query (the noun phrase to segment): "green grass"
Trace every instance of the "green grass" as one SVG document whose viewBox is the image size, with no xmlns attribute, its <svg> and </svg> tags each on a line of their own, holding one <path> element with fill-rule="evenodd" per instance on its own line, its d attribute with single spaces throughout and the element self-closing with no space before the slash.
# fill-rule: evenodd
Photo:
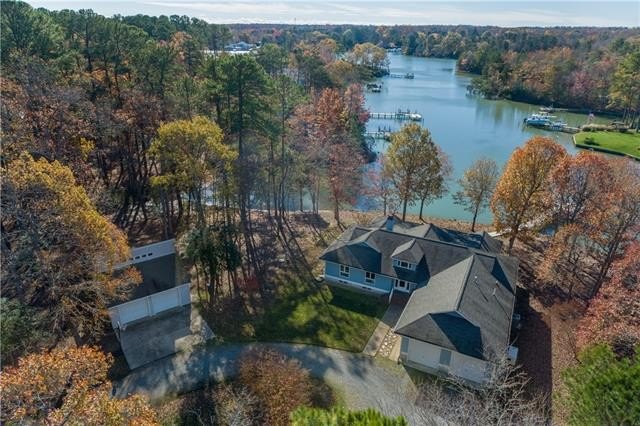
<svg viewBox="0 0 640 426">
<path fill-rule="evenodd" d="M 290 274 L 282 274 L 277 285 L 275 297 L 268 303 L 257 308 L 253 314 L 248 314 L 236 306 L 230 313 L 208 313 L 203 308 L 203 314 L 221 342 L 255 341 L 299 343 L 316 345 L 356 352 L 361 352 L 386 309 L 386 305 L 383 299 L 357 292 L 302 280 Z"/>
<path fill-rule="evenodd" d="M 267 309 L 260 322 L 255 325 L 256 339 L 264 341 L 281 341 L 311 344 L 357 352 L 363 349 L 385 310 L 385 305 L 379 298 L 325 285 L 309 284 L 294 281 L 280 287 L 275 303 Z"/>
<path fill-rule="evenodd" d="M 640 134 L 636 133 L 604 132 L 580 132 L 575 135 L 576 146 L 588 149 L 593 149 L 616 154 L 625 154 L 640 160 Z"/>
</svg>

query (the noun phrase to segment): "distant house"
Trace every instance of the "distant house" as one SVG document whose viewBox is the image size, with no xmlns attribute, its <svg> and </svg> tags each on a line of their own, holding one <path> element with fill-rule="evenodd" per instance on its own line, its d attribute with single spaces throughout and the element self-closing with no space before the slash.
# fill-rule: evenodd
<svg viewBox="0 0 640 426">
<path fill-rule="evenodd" d="M 224 48 L 225 51 L 230 52 L 247 52 L 252 50 L 256 48 L 258 46 L 257 45 L 244 42 L 245 41 L 241 41 L 239 42 L 227 45 Z"/>
<path fill-rule="evenodd" d="M 325 277 L 327 281 L 378 294 L 402 293 L 410 296 L 395 327 L 395 333 L 401 336 L 401 360 L 409 366 L 432 373 L 454 375 L 475 383 L 484 383 L 491 360 L 515 349 L 508 346 L 514 306 L 518 266 L 517 258 L 500 254 L 502 243 L 485 233 L 474 234 L 455 231 L 428 224 L 419 225 L 401 221 L 395 215 L 379 220 L 367 226 L 353 226 L 346 230 L 320 257 L 325 263 Z"/>
</svg>

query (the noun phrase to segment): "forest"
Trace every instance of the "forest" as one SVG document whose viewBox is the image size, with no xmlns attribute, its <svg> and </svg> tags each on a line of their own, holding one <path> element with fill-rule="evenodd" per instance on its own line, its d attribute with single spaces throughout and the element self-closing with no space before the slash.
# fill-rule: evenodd
<svg viewBox="0 0 640 426">
<path fill-rule="evenodd" d="M 388 48 L 400 48 L 405 55 L 458 59 L 458 70 L 477 75 L 470 90 L 490 98 L 503 98 L 549 106 L 566 107 L 585 112 L 612 113 L 638 125 L 638 93 L 640 89 L 638 81 L 629 77 L 630 71 L 639 65 L 637 47 L 640 42 L 640 31 L 636 28 L 597 28 L 577 27 L 521 28 L 482 27 L 465 25 L 453 26 L 435 25 L 423 26 L 297 26 L 251 25 L 230 25 L 231 32 L 237 37 L 254 42 L 294 43 L 301 40 L 312 41 L 324 36 L 335 39 L 343 49 L 349 49 L 357 43 L 371 43 Z"/>
<path fill-rule="evenodd" d="M 450 160 L 424 127 L 411 123 L 392 135 L 388 152 L 377 157 L 363 133 L 368 119 L 362 84 L 388 72 L 387 48 L 399 47 L 407 55 L 457 58 L 459 70 L 478 74 L 472 87 L 483 95 L 620 114 L 627 122 L 638 123 L 640 107 L 640 42 L 638 29 L 598 28 L 505 28 L 461 26 L 388 27 L 362 26 L 219 25 L 184 16 L 102 16 L 90 10 L 47 11 L 18 1 L 1 2 L 1 131 L 2 381 L 2 422 L 97 423 L 106 416 L 114 423 L 157 424 L 156 413 L 141 396 L 110 399 L 112 357 L 93 347 L 112 329 L 105 312 L 112 303 L 125 300 L 141 277 L 133 267 L 114 274 L 115 266 L 129 259 L 131 245 L 176 237 L 183 260 L 194 270 L 196 291 L 214 318 L 230 306 L 233 322 L 250 313 L 250 304 L 259 299 L 268 310 L 278 295 L 277 283 L 313 282 L 317 249 L 354 220 L 350 207 L 361 193 L 372 197 L 383 214 L 398 212 L 405 219 L 408 205 L 419 205 L 421 221 L 424 207 L 448 192 L 452 174 Z M 455 200 L 474 217 L 470 229 L 475 232 L 477 212 L 490 208 L 509 251 L 523 258 L 524 279 L 533 294 L 544 293 L 582 306 L 576 346 L 586 370 L 578 367 L 566 371 L 571 422 L 578 425 L 595 416 L 604 422 L 624 417 L 619 401 L 628 401 L 624 383 L 637 368 L 640 210 L 640 172 L 635 162 L 586 152 L 573 156 L 550 138 L 535 137 L 516 150 L 502 171 L 492 159 L 480 158 L 463 174 Z M 296 363 L 269 352 L 248 356 L 240 376 L 247 389 L 223 387 L 212 390 L 235 417 L 233 403 L 243 401 L 248 424 L 255 424 L 250 414 L 261 413 L 268 424 L 300 424 L 332 417 L 382 421 L 380 413 L 306 408 L 313 401 L 311 377 Z M 611 367 L 611 386 L 618 392 L 605 402 L 589 384 L 591 365 Z M 260 44 L 254 54 L 215 53 L 238 40 Z M 281 387 L 297 394 L 295 401 L 272 399 Z M 313 286 L 292 296 L 326 295 Z M 541 238 L 534 230 L 553 228 L 554 237 Z M 273 246 L 284 247 L 285 261 L 276 260 Z M 374 174 L 364 166 L 377 160 L 382 172 Z M 313 258 L 300 245 L 312 237 Z M 469 407 L 483 406 L 475 393 Z M 64 350 L 64 342 L 73 340 L 77 347 Z M 612 412 L 599 413 L 602 404 Z M 497 408 L 500 395 L 490 401 Z M 535 244 L 543 247 L 530 256 Z"/>
</svg>

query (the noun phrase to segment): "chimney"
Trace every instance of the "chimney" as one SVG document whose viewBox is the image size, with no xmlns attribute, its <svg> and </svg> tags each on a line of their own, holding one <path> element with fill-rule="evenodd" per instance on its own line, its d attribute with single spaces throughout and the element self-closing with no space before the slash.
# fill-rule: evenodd
<svg viewBox="0 0 640 426">
<path fill-rule="evenodd" d="M 386 226 L 386 230 L 389 231 L 393 231 L 393 230 L 395 219 L 393 215 L 391 215 L 387 217 Z"/>
</svg>

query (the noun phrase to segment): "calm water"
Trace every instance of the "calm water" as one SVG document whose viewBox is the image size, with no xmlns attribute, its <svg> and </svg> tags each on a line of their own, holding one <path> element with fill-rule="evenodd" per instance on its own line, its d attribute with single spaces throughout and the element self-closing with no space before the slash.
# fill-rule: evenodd
<svg viewBox="0 0 640 426">
<path fill-rule="evenodd" d="M 523 119 L 538 110 L 538 106 L 508 101 L 493 101 L 467 95 L 466 87 L 470 84 L 472 76 L 455 72 L 455 60 L 390 55 L 390 72 L 399 74 L 414 73 L 415 79 L 382 78 L 383 88 L 381 93 L 366 93 L 366 105 L 371 112 L 393 112 L 399 109 L 416 111 L 423 116 L 423 126 L 429 129 L 435 142 L 450 156 L 454 169 L 454 181 L 460 177 L 465 169 L 477 158 L 484 156 L 492 158 L 502 167 L 514 149 L 536 133 L 554 138 L 570 152 L 576 152 L 570 135 L 557 132 L 549 132 L 522 126 Z M 426 215 L 467 220 L 472 216 L 454 203 L 450 194 L 424 208 Z M 392 120 L 370 120 L 367 126 L 368 131 L 375 131 L 379 128 L 399 129 L 402 123 Z M 586 124 L 587 116 L 568 113 L 553 113 L 571 126 Z M 491 223 L 491 214 L 486 210 L 479 218 L 480 222 Z M 386 150 L 388 142 L 376 141 L 376 150 L 381 153 Z M 457 190 L 456 182 L 450 182 L 451 193 Z M 414 206 L 411 211 L 417 214 L 419 206 Z"/>
</svg>

